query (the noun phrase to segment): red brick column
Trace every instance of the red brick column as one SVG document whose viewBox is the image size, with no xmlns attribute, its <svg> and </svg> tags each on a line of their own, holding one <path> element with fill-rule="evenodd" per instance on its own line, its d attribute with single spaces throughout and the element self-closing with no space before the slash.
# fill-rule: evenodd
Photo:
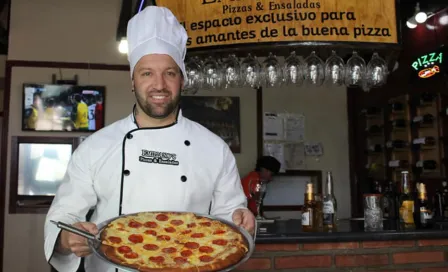
<svg viewBox="0 0 448 272">
<path fill-rule="evenodd" d="M 359 272 L 363 271 L 428 272 L 448 272 L 448 239 L 440 240 L 399 241 L 363 242 L 326 243 L 304 244 L 257 244 L 252 258 L 238 269 L 245 271 L 256 271 L 260 270 L 269 271 L 288 269 L 292 271 L 301 271 L 301 269 L 308 271 L 324 271 L 329 272 L 338 271 L 348 271 Z"/>
</svg>

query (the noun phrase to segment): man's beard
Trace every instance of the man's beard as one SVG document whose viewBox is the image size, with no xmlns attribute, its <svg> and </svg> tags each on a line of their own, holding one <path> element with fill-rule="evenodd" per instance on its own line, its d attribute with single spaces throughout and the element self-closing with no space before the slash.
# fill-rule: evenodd
<svg viewBox="0 0 448 272">
<path fill-rule="evenodd" d="M 167 117 L 176 110 L 180 102 L 180 95 L 175 96 L 172 101 L 169 102 L 169 103 L 162 106 L 150 104 L 148 102 L 146 97 L 139 96 L 138 91 L 135 91 L 135 95 L 137 102 L 139 106 L 146 115 L 152 118 L 158 119 L 162 119 Z M 158 92 L 152 92 L 157 94 L 158 93 L 163 94 L 167 92 L 168 91 L 160 91 Z"/>
</svg>

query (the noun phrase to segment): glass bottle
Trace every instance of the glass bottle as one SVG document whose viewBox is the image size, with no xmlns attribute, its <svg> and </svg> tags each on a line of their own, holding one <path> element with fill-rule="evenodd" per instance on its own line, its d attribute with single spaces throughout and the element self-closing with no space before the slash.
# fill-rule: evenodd
<svg viewBox="0 0 448 272">
<path fill-rule="evenodd" d="M 316 225 L 314 220 L 315 218 L 315 212 L 316 206 L 314 198 L 314 193 L 313 184 L 311 183 L 307 183 L 306 186 L 305 200 L 302 209 L 302 231 L 305 232 L 314 232 L 316 228 Z"/>
<path fill-rule="evenodd" d="M 336 222 L 337 218 L 337 201 L 333 191 L 333 176 L 331 171 L 328 171 L 326 177 L 325 195 L 323 202 L 323 230 L 326 232 L 332 232 L 337 231 L 337 226 Z"/>
<path fill-rule="evenodd" d="M 414 213 L 414 201 L 411 190 L 409 176 L 409 171 L 401 171 L 401 188 L 399 209 L 400 219 L 400 226 L 402 230 L 410 230 L 415 229 L 415 224 L 413 215 Z"/>
</svg>

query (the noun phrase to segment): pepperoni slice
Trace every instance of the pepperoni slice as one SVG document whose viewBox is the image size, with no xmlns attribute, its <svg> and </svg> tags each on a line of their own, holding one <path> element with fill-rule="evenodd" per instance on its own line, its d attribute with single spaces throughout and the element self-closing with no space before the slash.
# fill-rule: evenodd
<svg viewBox="0 0 448 272">
<path fill-rule="evenodd" d="M 155 228 L 159 225 L 157 223 L 152 221 L 147 221 L 149 222 L 145 222 L 144 225 L 145 227 L 150 228 Z"/>
<path fill-rule="evenodd" d="M 147 230 L 143 233 L 150 235 L 155 236 L 157 235 L 157 232 L 154 230 Z"/>
<path fill-rule="evenodd" d="M 129 253 L 125 253 L 124 256 L 125 257 L 130 259 L 134 259 L 138 258 L 138 254 L 135 252 L 127 252 Z"/>
<path fill-rule="evenodd" d="M 169 233 L 173 233 L 177 230 L 173 227 L 168 227 L 164 229 L 164 230 Z"/>
<path fill-rule="evenodd" d="M 192 232 L 192 230 L 184 230 L 186 231 L 182 231 L 181 234 L 188 234 Z"/>
<path fill-rule="evenodd" d="M 118 252 L 122 254 L 128 253 L 132 251 L 132 249 L 130 247 L 126 246 L 121 246 L 118 248 Z"/>
<path fill-rule="evenodd" d="M 203 255 L 199 257 L 200 261 L 205 262 L 209 262 L 213 260 L 213 258 L 211 256 L 207 255 Z"/>
<path fill-rule="evenodd" d="M 206 246 L 201 246 L 200 248 L 199 246 L 199 251 L 205 253 L 212 253 L 214 251 L 212 247 Z"/>
<path fill-rule="evenodd" d="M 112 236 L 111 236 L 108 238 L 111 243 L 117 244 L 122 242 L 122 239 L 118 237 Z"/>
<path fill-rule="evenodd" d="M 194 253 L 190 250 L 184 250 L 181 252 L 181 256 L 186 257 L 188 257 L 192 255 Z"/>
<path fill-rule="evenodd" d="M 194 242 L 187 242 L 186 244 L 185 242 L 185 247 L 186 247 L 190 249 L 195 249 L 199 248 L 200 245 L 198 243 Z"/>
<path fill-rule="evenodd" d="M 200 225 L 203 226 L 207 226 L 207 227 L 211 226 L 211 222 L 201 222 Z"/>
<path fill-rule="evenodd" d="M 173 225 L 178 226 L 183 224 L 184 222 L 181 220 L 172 220 L 170 223 Z"/>
<path fill-rule="evenodd" d="M 186 225 L 188 226 L 186 227 L 190 228 L 194 228 L 196 225 L 196 223 L 190 223 Z"/>
<path fill-rule="evenodd" d="M 228 241 L 223 239 L 217 239 L 212 242 L 212 243 L 216 245 L 224 246 L 227 245 Z"/>
<path fill-rule="evenodd" d="M 146 244 L 142 247 L 146 250 L 150 250 L 151 251 L 158 250 L 159 248 L 160 247 L 154 244 Z"/>
<path fill-rule="evenodd" d="M 164 214 L 158 214 L 156 217 L 157 220 L 160 221 L 166 221 L 170 218 L 166 215 Z"/>
<path fill-rule="evenodd" d="M 167 247 L 169 248 L 163 248 L 162 251 L 163 252 L 168 254 L 173 253 L 175 253 L 177 251 L 176 248 L 172 247 Z"/>
<path fill-rule="evenodd" d="M 170 241 L 171 237 L 170 239 L 170 236 L 166 235 L 159 235 L 158 237 L 157 235 L 157 240 L 166 241 Z"/>
<path fill-rule="evenodd" d="M 135 221 L 130 221 L 128 225 L 129 227 L 134 228 L 139 228 L 143 225 L 139 222 Z"/>
<path fill-rule="evenodd" d="M 205 235 L 202 233 L 194 233 L 190 236 L 193 238 L 203 238 Z"/>
<path fill-rule="evenodd" d="M 131 234 L 128 238 L 129 241 L 136 244 L 137 243 L 142 243 L 143 241 L 143 237 L 141 235 L 137 234 Z"/>
<path fill-rule="evenodd" d="M 150 257 L 149 260 L 156 263 L 163 263 L 165 260 L 166 259 L 162 256 L 159 256 L 155 257 Z"/>
<path fill-rule="evenodd" d="M 175 259 L 174 257 L 174 261 L 177 263 L 175 264 L 183 264 L 187 263 L 187 259 L 182 257 L 177 257 Z"/>
<path fill-rule="evenodd" d="M 216 232 L 215 230 L 213 234 L 218 235 L 223 234 L 227 231 L 221 230 L 216 230 Z"/>
</svg>

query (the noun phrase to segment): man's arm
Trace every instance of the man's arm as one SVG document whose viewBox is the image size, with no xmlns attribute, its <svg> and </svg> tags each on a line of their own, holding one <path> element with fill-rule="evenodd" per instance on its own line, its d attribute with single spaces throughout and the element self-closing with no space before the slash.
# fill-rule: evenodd
<svg viewBox="0 0 448 272">
<path fill-rule="evenodd" d="M 74 152 L 68 166 L 64 179 L 59 188 L 50 208 L 45 221 L 44 239 L 44 244 L 45 256 L 48 262 L 59 272 L 76 272 L 80 263 L 80 258 L 71 253 L 66 249 L 62 248 L 59 239 L 61 231 L 58 227 L 51 223 L 50 220 L 61 221 L 68 224 L 72 224 L 85 221 L 85 217 L 90 208 L 96 206 L 97 197 L 93 188 L 93 182 L 90 174 L 89 157 L 89 141 L 86 139 Z"/>
<path fill-rule="evenodd" d="M 232 216 L 234 211 L 240 208 L 247 209 L 247 200 L 242 187 L 241 181 L 237 167 L 235 158 L 230 149 L 227 145 L 225 145 L 223 155 L 224 156 L 220 174 L 216 183 L 212 201 L 211 212 L 210 210 L 211 215 L 217 216 L 232 222 Z"/>
</svg>

